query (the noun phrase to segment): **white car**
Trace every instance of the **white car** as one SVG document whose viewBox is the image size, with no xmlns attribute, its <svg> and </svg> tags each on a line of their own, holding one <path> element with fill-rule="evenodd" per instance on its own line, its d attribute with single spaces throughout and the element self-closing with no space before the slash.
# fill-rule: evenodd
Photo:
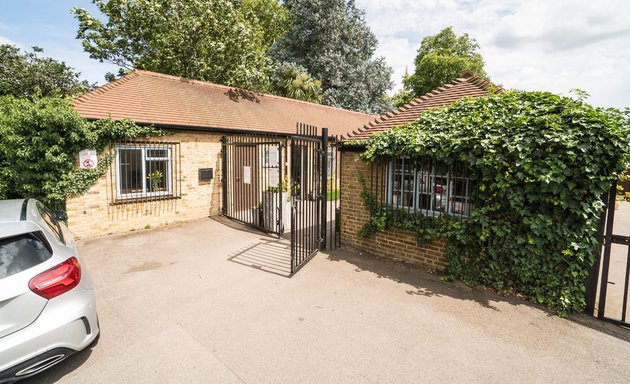
<svg viewBox="0 0 630 384">
<path fill-rule="evenodd" d="M 86 271 L 79 262 L 73 239 L 64 223 L 38 201 L 33 199 L 0 201 L 0 383 L 7 383 L 34 375 L 60 362 L 70 355 L 87 347 L 97 338 L 99 332 L 93 284 Z"/>
</svg>

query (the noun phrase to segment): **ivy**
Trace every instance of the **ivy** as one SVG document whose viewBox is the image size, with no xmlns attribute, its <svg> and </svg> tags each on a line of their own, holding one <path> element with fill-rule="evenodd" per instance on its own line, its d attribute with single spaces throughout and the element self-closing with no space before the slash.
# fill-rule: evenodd
<svg viewBox="0 0 630 384">
<path fill-rule="evenodd" d="M 31 197 L 36 198 L 51 206 L 58 207 L 63 206 L 67 198 L 83 194 L 105 173 L 112 161 L 112 156 L 102 154 L 97 169 L 91 170 L 78 169 L 77 162 L 79 151 L 83 149 L 95 149 L 101 154 L 106 146 L 114 141 L 143 136 L 162 135 L 166 132 L 154 128 L 139 126 L 128 120 L 121 121 L 105 120 L 89 122 L 80 117 L 72 108 L 69 99 L 53 97 L 46 97 L 32 100 L 3 95 L 0 99 L 0 199 Z"/>
<path fill-rule="evenodd" d="M 630 127 L 628 111 L 592 107 L 584 102 L 548 93 L 511 91 L 503 94 L 459 101 L 447 107 L 424 112 L 416 122 L 376 135 L 367 141 L 363 159 L 372 162 L 393 156 L 430 157 L 447 164 L 457 160 L 469 165 L 479 186 L 480 202 L 465 222 L 460 224 L 444 215 L 434 219 L 371 207 L 372 219 L 363 234 L 388 228 L 413 229 L 421 241 L 443 236 L 448 242 L 446 277 L 489 286 L 501 291 L 516 292 L 533 301 L 545 304 L 560 314 L 581 310 L 585 307 L 584 284 L 598 244 L 595 237 L 602 203 L 601 197 L 628 165 L 627 149 L 630 145 Z"/>
</svg>

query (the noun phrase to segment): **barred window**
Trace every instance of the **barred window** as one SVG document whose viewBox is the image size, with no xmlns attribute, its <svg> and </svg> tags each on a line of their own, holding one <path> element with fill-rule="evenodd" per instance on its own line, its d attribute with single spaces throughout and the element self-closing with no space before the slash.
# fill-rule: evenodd
<svg viewBox="0 0 630 384">
<path fill-rule="evenodd" d="M 471 197 L 472 189 L 471 181 L 467 175 L 465 167 L 461 166 L 448 166 L 436 164 L 431 160 L 423 159 L 396 158 L 390 161 L 388 166 L 387 191 L 387 203 L 395 208 L 404 209 L 411 212 L 434 216 L 445 213 L 451 215 L 468 216 L 473 206 Z"/>
<path fill-rule="evenodd" d="M 166 198 L 179 196 L 176 176 L 178 172 L 177 163 L 178 143 L 133 143 L 115 144 L 115 154 L 116 158 L 115 167 L 116 182 L 115 195 L 117 201 L 147 198 Z"/>
</svg>

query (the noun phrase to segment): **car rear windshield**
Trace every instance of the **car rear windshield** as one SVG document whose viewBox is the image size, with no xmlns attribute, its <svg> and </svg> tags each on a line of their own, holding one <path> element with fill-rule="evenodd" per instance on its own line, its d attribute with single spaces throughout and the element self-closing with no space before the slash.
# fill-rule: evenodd
<svg viewBox="0 0 630 384">
<path fill-rule="evenodd" d="M 34 233 L 28 233 L 21 235 L 0 239 L 0 279 L 16 274 L 39 264 L 49 259 L 52 255 L 51 251 L 41 239 L 41 235 Z"/>
</svg>

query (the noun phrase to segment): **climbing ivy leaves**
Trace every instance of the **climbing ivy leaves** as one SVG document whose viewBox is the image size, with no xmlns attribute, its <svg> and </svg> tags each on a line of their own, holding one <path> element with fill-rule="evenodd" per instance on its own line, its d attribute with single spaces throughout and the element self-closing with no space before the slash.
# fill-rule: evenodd
<svg viewBox="0 0 630 384">
<path fill-rule="evenodd" d="M 503 94 L 459 101 L 447 107 L 423 113 L 416 122 L 375 136 L 368 141 L 363 159 L 370 162 L 391 156 L 431 157 L 448 164 L 455 160 L 468 163 L 477 180 L 481 202 L 461 228 L 441 225 L 432 234 L 449 238 L 447 276 L 490 286 L 503 291 L 515 291 L 534 301 L 545 304 L 562 314 L 584 309 L 584 281 L 594 258 L 599 215 L 602 207 L 601 197 L 610 187 L 617 175 L 626 169 L 629 160 L 630 128 L 628 112 L 593 107 L 581 101 L 548 93 L 511 91 Z"/>
</svg>

